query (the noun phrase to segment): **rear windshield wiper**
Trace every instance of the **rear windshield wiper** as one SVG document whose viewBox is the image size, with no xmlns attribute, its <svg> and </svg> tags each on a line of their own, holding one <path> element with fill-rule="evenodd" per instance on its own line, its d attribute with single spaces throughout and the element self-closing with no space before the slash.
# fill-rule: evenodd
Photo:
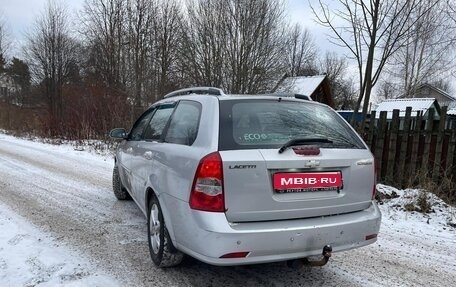
<svg viewBox="0 0 456 287">
<path fill-rule="evenodd" d="M 304 145 L 314 143 L 332 143 L 334 142 L 326 138 L 295 138 L 297 139 L 292 139 L 285 143 L 278 151 L 278 153 L 282 153 L 288 148 L 292 146 L 300 145 Z"/>
</svg>

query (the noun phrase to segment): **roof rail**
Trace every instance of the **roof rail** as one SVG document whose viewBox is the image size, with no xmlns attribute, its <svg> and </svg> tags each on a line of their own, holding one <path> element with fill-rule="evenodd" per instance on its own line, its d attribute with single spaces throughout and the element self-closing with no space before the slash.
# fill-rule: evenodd
<svg viewBox="0 0 456 287">
<path fill-rule="evenodd" d="M 164 98 L 166 98 L 184 95 L 195 94 L 204 94 L 215 95 L 219 96 L 224 94 L 223 90 L 219 88 L 209 87 L 192 87 L 190 88 L 186 88 L 174 91 L 165 95 Z"/>
<path fill-rule="evenodd" d="M 261 96 L 267 96 L 284 97 L 293 97 L 297 99 L 307 100 L 309 101 L 313 101 L 310 96 L 301 94 L 287 93 L 270 93 L 268 94 L 261 94 Z"/>
</svg>

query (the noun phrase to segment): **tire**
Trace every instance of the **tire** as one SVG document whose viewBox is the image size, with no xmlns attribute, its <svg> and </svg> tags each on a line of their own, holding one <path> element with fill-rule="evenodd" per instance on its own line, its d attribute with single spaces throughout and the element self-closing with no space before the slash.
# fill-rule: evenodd
<svg viewBox="0 0 456 287">
<path fill-rule="evenodd" d="M 118 200 L 130 200 L 131 198 L 130 194 L 127 191 L 122 185 L 119 173 L 118 168 L 116 165 L 113 170 L 112 182 L 113 190 L 114 194 Z"/>
<path fill-rule="evenodd" d="M 160 205 L 156 197 L 152 196 L 149 205 L 147 221 L 148 239 L 149 249 L 152 260 L 156 266 L 164 268 L 165 267 L 172 267 L 180 264 L 184 258 L 184 254 L 176 249 L 173 244 L 166 227 Z"/>
</svg>

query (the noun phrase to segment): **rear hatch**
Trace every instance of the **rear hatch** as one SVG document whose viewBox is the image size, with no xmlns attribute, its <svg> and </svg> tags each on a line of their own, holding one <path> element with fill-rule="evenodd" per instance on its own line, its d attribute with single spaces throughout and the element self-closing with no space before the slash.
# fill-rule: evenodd
<svg viewBox="0 0 456 287">
<path fill-rule="evenodd" d="M 269 99 L 248 99 L 239 100 L 234 99 L 220 101 L 220 128 L 219 149 L 223 164 L 223 178 L 226 213 L 227 219 L 232 222 L 260 221 L 304 218 L 331 215 L 352 212 L 365 209 L 370 206 L 374 182 L 374 167 L 372 155 L 364 144 L 343 119 L 327 106 L 310 102 Z M 280 152 L 280 148 L 293 139 L 303 139 Z"/>
</svg>

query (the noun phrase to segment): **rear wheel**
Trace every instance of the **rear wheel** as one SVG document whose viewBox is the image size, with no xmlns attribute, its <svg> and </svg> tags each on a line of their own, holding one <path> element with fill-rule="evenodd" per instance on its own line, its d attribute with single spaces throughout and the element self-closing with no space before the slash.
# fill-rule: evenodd
<svg viewBox="0 0 456 287">
<path fill-rule="evenodd" d="M 119 173 L 118 168 L 116 165 L 113 170 L 112 182 L 114 195 L 115 195 L 118 200 L 127 200 L 131 199 L 131 196 L 123 186 L 121 182 L 120 176 Z"/>
<path fill-rule="evenodd" d="M 160 205 L 157 198 L 153 196 L 149 203 L 148 224 L 148 237 L 149 249 L 152 260 L 157 267 L 171 267 L 180 264 L 184 256 L 184 254 L 176 249 L 171 240 L 165 224 Z"/>
</svg>

